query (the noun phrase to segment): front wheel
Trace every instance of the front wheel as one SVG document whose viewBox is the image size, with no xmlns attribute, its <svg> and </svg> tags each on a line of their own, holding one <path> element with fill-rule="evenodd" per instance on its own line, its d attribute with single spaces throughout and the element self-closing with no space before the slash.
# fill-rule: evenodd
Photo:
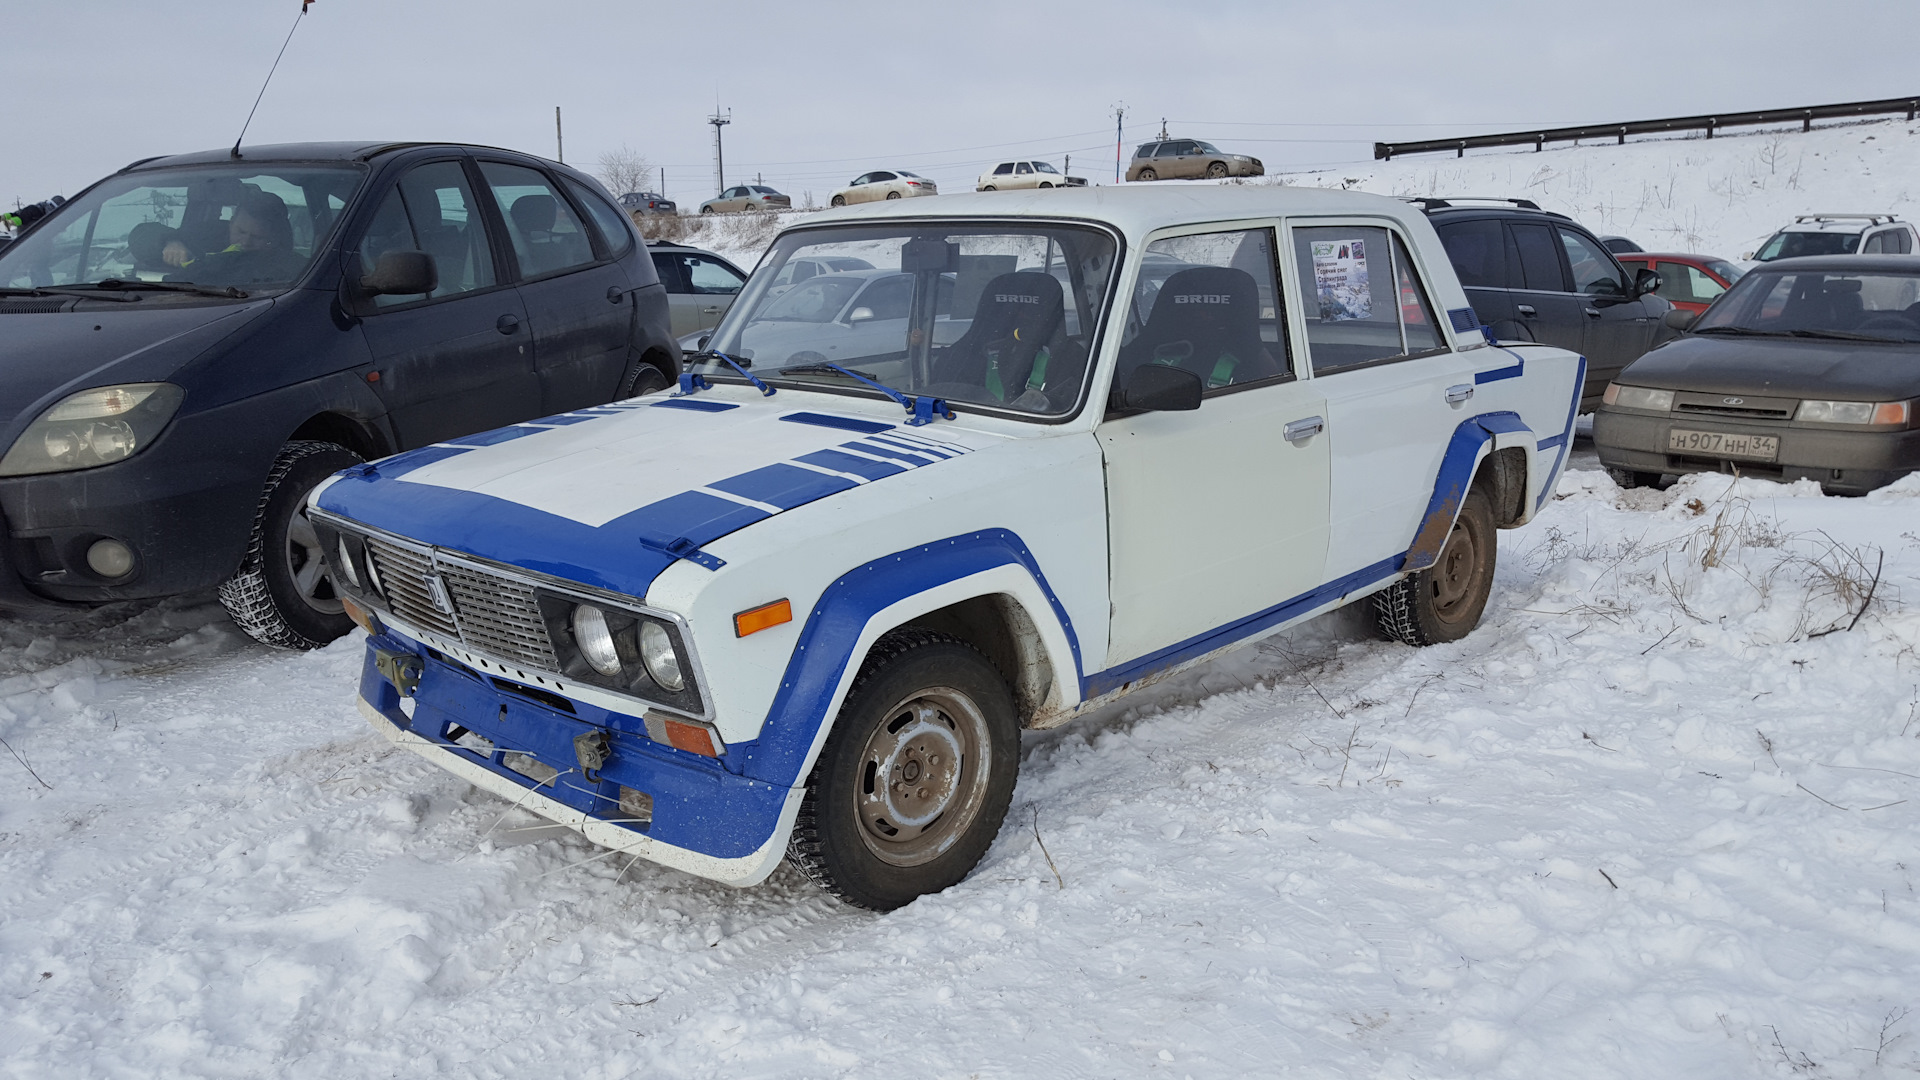
<svg viewBox="0 0 1920 1080">
<path fill-rule="evenodd" d="M 995 667 L 976 649 L 948 635 L 918 629 L 891 632 L 875 643 L 810 774 L 787 857 L 812 880 L 851 905 L 887 911 L 958 883 L 973 869 L 996 836 L 1009 805 L 1017 771 L 1019 731 L 1011 692 Z"/>
<path fill-rule="evenodd" d="M 1374 596 L 1376 624 L 1385 636 L 1417 647 L 1460 640 L 1476 627 L 1490 596 L 1496 563 L 1497 543 L 1491 500 L 1482 487 L 1471 488 L 1435 564 L 1402 579 Z"/>
<path fill-rule="evenodd" d="M 1628 469 L 1608 467 L 1606 471 L 1619 487 L 1628 489 L 1657 486 L 1662 475 L 1658 473 L 1637 471 Z"/>
<path fill-rule="evenodd" d="M 846 205 L 845 197 L 841 195 L 834 195 L 830 201 L 830 205 L 834 207 L 842 207 Z"/>
<path fill-rule="evenodd" d="M 627 380 L 620 398 L 624 400 L 643 396 L 665 388 L 670 384 L 667 377 L 660 369 L 649 363 L 642 362 L 637 364 L 633 372 Z"/>
<path fill-rule="evenodd" d="M 1048 182 L 1042 182 L 1037 186 L 1041 189 L 1051 189 L 1054 185 Z"/>
<path fill-rule="evenodd" d="M 1225 178 L 1228 174 L 1228 167 L 1222 162 L 1214 162 L 1209 164 L 1206 173 L 1207 177 L 1213 179 L 1218 179 Z"/>
<path fill-rule="evenodd" d="M 271 646 L 306 650 L 321 647 L 346 634 L 352 626 L 334 586 L 316 532 L 304 512 L 307 495 L 327 476 L 361 462 L 360 456 L 334 443 L 300 441 L 288 443 L 276 458 L 263 491 L 245 558 L 239 570 L 218 587 L 219 599 L 235 623 L 257 641 Z"/>
</svg>

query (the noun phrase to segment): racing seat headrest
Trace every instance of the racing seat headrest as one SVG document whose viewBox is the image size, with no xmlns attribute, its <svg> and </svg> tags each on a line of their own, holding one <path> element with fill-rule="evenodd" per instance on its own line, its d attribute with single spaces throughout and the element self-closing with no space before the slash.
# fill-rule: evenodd
<svg viewBox="0 0 1920 1080">
<path fill-rule="evenodd" d="M 1191 267 L 1171 274 L 1159 289 L 1148 319 L 1138 336 L 1123 349 L 1120 370 L 1123 374 L 1144 363 L 1158 363 L 1180 367 L 1198 374 L 1210 388 L 1272 375 L 1273 362 L 1260 337 L 1259 297 L 1255 279 L 1245 271 L 1228 267 Z"/>
</svg>

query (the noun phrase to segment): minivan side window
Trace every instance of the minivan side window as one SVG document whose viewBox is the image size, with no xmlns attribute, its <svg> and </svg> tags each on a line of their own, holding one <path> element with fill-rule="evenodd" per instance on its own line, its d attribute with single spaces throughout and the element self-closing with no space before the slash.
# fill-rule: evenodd
<svg viewBox="0 0 1920 1080">
<path fill-rule="evenodd" d="M 1403 243 L 1384 228 L 1336 225 L 1292 229 L 1301 291 L 1301 311 L 1314 375 L 1319 376 L 1380 361 L 1420 356 L 1444 346 L 1424 290 Z"/>
<path fill-rule="evenodd" d="M 430 297 L 437 298 L 491 286 L 496 283 L 492 253 L 481 218 L 474 210 L 474 197 L 461 165 L 453 160 L 421 164 L 405 174 L 381 204 L 357 249 L 362 274 L 372 273 L 382 255 L 397 251 L 424 251 L 434 259 L 439 283 Z M 420 295 L 380 295 L 372 299 L 378 308 L 419 301 Z"/>
<path fill-rule="evenodd" d="M 601 233 L 611 256 L 618 259 L 632 249 L 633 231 L 630 218 L 607 202 L 595 192 L 570 179 L 565 181 L 567 188 L 578 203 L 584 206 Z"/>
<path fill-rule="evenodd" d="M 570 205 L 555 191 L 545 175 L 537 170 L 499 162 L 483 161 L 479 165 L 503 217 L 522 276 L 531 279 L 591 264 L 595 261 L 589 236 Z"/>
</svg>

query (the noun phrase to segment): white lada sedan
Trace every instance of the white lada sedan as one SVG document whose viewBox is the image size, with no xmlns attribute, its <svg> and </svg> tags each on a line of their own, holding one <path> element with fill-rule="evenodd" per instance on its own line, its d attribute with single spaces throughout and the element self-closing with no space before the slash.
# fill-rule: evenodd
<svg viewBox="0 0 1920 1080">
<path fill-rule="evenodd" d="M 830 211 L 782 233 L 677 389 L 455 440 L 342 472 L 311 497 L 311 516 L 350 606 L 369 631 L 360 705 L 376 729 L 454 774 L 614 849 L 737 886 L 760 883 L 784 857 L 848 903 L 887 910 L 962 880 L 1000 830 L 1015 781 L 1020 729 L 1055 726 L 1152 679 L 1362 599 L 1388 633 L 1414 645 L 1455 640 L 1477 625 L 1494 577 L 1497 530 L 1525 525 L 1549 496 L 1567 454 L 1584 361 L 1555 347 L 1488 343 L 1424 214 L 1404 202 L 1352 192 L 1219 186 L 1002 192 Z M 860 259 L 906 285 L 884 340 L 822 304 L 809 322 L 770 287 L 794 259 Z"/>
</svg>

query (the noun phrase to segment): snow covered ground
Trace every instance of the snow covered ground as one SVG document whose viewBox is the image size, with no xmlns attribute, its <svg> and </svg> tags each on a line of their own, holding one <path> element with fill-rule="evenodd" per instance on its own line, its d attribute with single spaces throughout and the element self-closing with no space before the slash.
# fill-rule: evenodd
<svg viewBox="0 0 1920 1080">
<path fill-rule="evenodd" d="M 864 1077 L 895 1070 L 932 1077 L 1140 1076 L 1873 1077 L 1920 1071 L 1920 892 L 1920 583 L 1920 478 L 1857 501 L 1756 481 L 1701 475 L 1663 492 L 1618 490 L 1600 471 L 1572 471 L 1538 523 L 1502 536 L 1500 583 L 1482 628 L 1461 643 L 1422 651 L 1366 638 L 1345 615 L 1227 658 L 1108 715 L 1028 739 L 1013 813 L 982 867 L 960 887 L 884 916 L 843 909 L 787 870 L 744 892 L 613 858 L 380 742 L 350 708 L 360 641 L 301 656 L 250 647 L 204 602 L 101 613 L 83 629 L 0 629 L 0 1016 L 0 1075 L 180 1077 Z"/>
</svg>

